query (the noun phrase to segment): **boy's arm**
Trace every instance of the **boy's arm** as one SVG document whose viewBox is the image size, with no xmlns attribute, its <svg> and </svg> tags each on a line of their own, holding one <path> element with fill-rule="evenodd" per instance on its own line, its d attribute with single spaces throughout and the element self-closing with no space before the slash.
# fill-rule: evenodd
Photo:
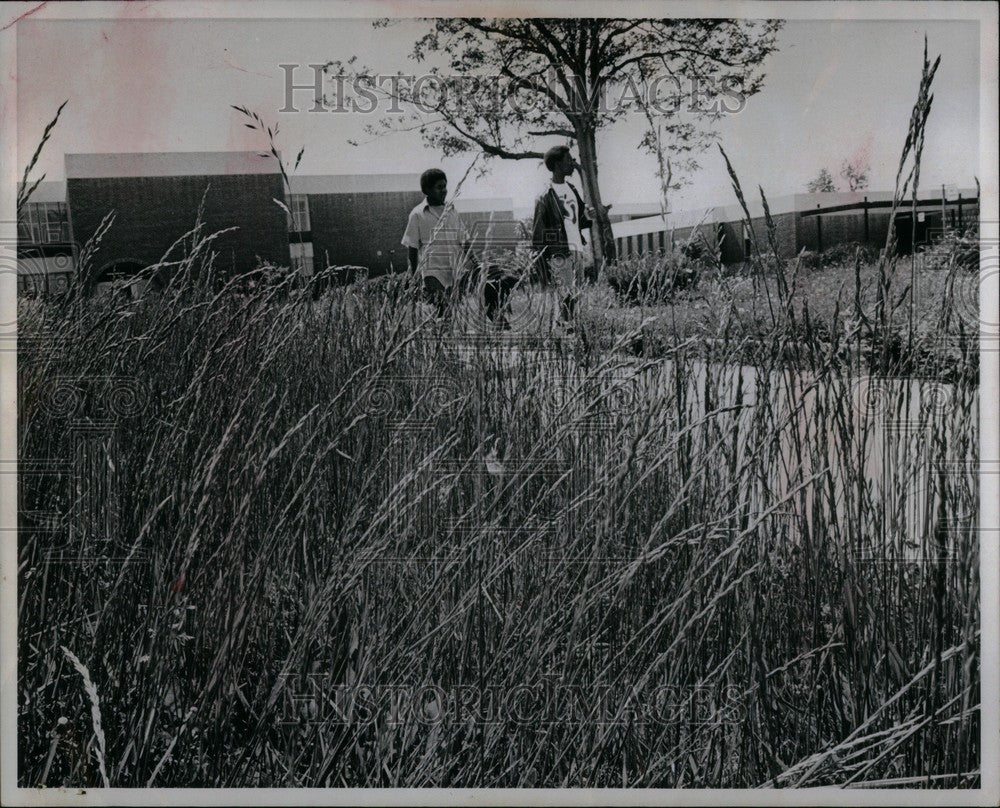
<svg viewBox="0 0 1000 808">
<path fill-rule="evenodd" d="M 578 201 L 579 219 L 579 225 L 582 231 L 588 229 L 593 226 L 593 222 L 589 215 L 590 209 L 588 209 L 579 191 L 572 184 L 568 183 L 571 188 Z"/>
<path fill-rule="evenodd" d="M 460 268 L 459 287 L 467 290 L 474 287 L 480 277 L 480 273 L 483 268 L 483 262 L 480 255 L 476 253 L 477 246 L 484 249 L 481 237 L 477 245 L 478 227 L 469 228 L 459 214 L 458 219 L 459 238 L 461 245 L 461 258 L 462 264 Z"/>
<path fill-rule="evenodd" d="M 461 251 L 462 261 L 462 270 L 472 269 L 473 270 L 480 266 L 480 262 L 475 252 L 476 245 L 474 239 L 466 231 L 463 235 Z"/>
<path fill-rule="evenodd" d="M 474 252 L 474 242 L 467 236 L 462 243 L 460 254 L 460 265 L 456 274 L 456 287 L 464 293 L 474 288 L 478 275 L 477 271 L 482 267 Z"/>
<path fill-rule="evenodd" d="M 407 248 L 407 252 L 409 267 L 411 271 L 415 272 L 418 268 L 419 256 L 419 246 L 420 242 L 419 233 L 419 227 L 415 216 L 411 213 L 408 219 L 406 229 L 400 243 Z"/>
<path fill-rule="evenodd" d="M 548 281 L 548 262 L 546 254 L 546 247 L 549 242 L 547 238 L 549 231 L 546 221 L 545 211 L 546 205 L 546 196 L 543 194 L 536 199 L 532 233 L 532 248 L 538 252 L 537 267 L 538 274 L 543 283 Z"/>
<path fill-rule="evenodd" d="M 459 231 L 458 235 L 461 246 L 462 266 L 459 268 L 464 272 L 472 270 L 478 267 L 479 263 L 474 252 L 474 243 L 473 234 L 459 216 L 458 225 Z"/>
</svg>

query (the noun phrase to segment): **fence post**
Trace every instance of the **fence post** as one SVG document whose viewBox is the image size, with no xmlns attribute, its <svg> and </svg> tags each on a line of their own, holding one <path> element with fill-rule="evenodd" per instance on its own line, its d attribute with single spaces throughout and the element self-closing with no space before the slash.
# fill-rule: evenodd
<svg viewBox="0 0 1000 808">
<path fill-rule="evenodd" d="M 866 246 L 868 246 L 870 237 L 869 222 L 869 210 L 868 197 L 865 195 L 863 203 L 864 236 Z"/>
<path fill-rule="evenodd" d="M 960 230 L 963 228 L 963 216 L 962 209 L 963 203 L 962 194 L 959 192 L 957 202 L 958 226 Z"/>
<path fill-rule="evenodd" d="M 822 225 L 821 224 L 821 214 L 817 213 L 816 217 L 817 227 L 817 252 L 821 253 L 823 250 Z"/>
</svg>

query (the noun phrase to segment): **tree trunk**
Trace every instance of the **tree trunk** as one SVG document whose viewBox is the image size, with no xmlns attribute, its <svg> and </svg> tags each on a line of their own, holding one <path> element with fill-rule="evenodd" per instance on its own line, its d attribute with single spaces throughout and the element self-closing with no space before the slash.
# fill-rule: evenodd
<svg viewBox="0 0 1000 808">
<path fill-rule="evenodd" d="M 617 252 L 610 221 L 606 208 L 602 203 L 598 180 L 598 171 L 595 128 L 586 122 L 577 127 L 577 142 L 580 154 L 580 171 L 586 203 L 593 208 L 593 221 L 594 229 L 593 240 L 595 263 L 595 271 L 599 271 L 604 262 L 616 260 Z"/>
</svg>

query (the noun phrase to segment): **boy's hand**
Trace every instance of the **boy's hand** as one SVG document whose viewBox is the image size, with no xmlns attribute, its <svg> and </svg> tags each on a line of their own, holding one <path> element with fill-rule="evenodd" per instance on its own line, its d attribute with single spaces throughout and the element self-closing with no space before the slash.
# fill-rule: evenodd
<svg viewBox="0 0 1000 808">
<path fill-rule="evenodd" d="M 456 279 L 456 286 L 459 293 L 464 294 L 475 288 L 478 274 L 478 265 L 474 262 L 470 261 L 468 265 L 461 270 Z"/>
</svg>

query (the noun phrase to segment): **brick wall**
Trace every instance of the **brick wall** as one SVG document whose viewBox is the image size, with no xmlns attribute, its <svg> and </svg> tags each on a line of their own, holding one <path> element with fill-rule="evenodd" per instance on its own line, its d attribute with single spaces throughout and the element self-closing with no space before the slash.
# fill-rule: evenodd
<svg viewBox="0 0 1000 808">
<path fill-rule="evenodd" d="M 511 211 L 496 211 L 491 214 L 487 212 L 464 212 L 459 215 L 469 235 L 472 253 L 477 260 L 490 262 L 503 261 L 504 257 L 514 252 L 519 247 L 530 247 L 531 239 L 531 229 L 522 222 L 515 220 Z"/>
<path fill-rule="evenodd" d="M 82 245 L 94 234 L 106 212 L 116 211 L 116 218 L 94 258 L 95 267 L 103 267 L 119 261 L 134 261 L 144 265 L 156 263 L 176 240 L 195 225 L 199 208 L 206 190 L 204 217 L 205 235 L 233 226 L 239 230 L 220 236 L 211 246 L 217 254 L 215 266 L 221 272 L 246 271 L 256 266 L 256 256 L 281 266 L 290 266 L 286 213 L 271 200 L 283 198 L 282 181 L 279 174 L 236 175 L 121 178 L 70 178 L 66 185 L 74 240 Z"/>
<path fill-rule="evenodd" d="M 798 224 L 799 246 L 811 251 L 822 251 L 837 245 L 853 242 L 865 242 L 864 221 L 864 212 L 855 212 L 806 216 L 800 217 Z M 875 215 L 869 212 L 869 242 L 875 229 L 873 226 Z M 820 247 L 820 235 L 823 240 Z"/>
<path fill-rule="evenodd" d="M 800 216 L 796 224 L 798 248 L 813 251 L 827 250 L 836 245 L 854 242 L 865 244 L 878 251 L 884 247 L 888 233 L 890 213 L 888 208 L 877 208 L 868 211 L 868 234 L 865 238 L 864 212 L 859 210 L 843 213 Z M 972 219 L 978 216 L 978 205 L 968 202 L 963 203 L 962 214 L 963 222 L 967 224 Z M 949 201 L 947 208 L 948 224 L 957 224 L 957 204 Z M 920 207 L 927 217 L 936 222 L 940 222 L 940 211 L 929 207 Z M 904 204 L 897 212 L 897 216 L 909 216 L 910 208 Z M 822 248 L 819 242 L 821 230 Z M 821 224 L 817 225 L 817 219 L 821 219 Z"/>
<path fill-rule="evenodd" d="M 719 224 L 717 228 L 717 241 L 721 241 L 721 260 L 726 265 L 741 263 L 744 259 L 742 228 L 742 222 L 725 222 Z"/>
<path fill-rule="evenodd" d="M 695 235 L 698 244 L 707 245 L 711 249 L 716 249 L 718 235 L 717 228 L 712 222 L 706 222 L 696 227 L 678 228 L 674 230 L 672 234 L 674 246 L 677 247 L 685 243 Z"/>
<path fill-rule="evenodd" d="M 797 212 L 778 213 L 772 217 L 775 227 L 779 255 L 783 258 L 794 258 L 801 249 L 819 251 L 819 227 L 822 231 L 822 249 L 826 250 L 836 245 L 853 242 L 866 243 L 864 213 L 860 210 L 821 215 L 821 223 L 817 226 L 817 215 L 803 216 Z M 723 263 L 731 265 L 746 261 L 742 220 L 735 220 L 717 224 L 705 223 L 699 230 L 714 248 L 722 240 L 721 255 Z M 888 231 L 889 217 L 888 208 L 869 210 L 867 244 L 877 250 L 884 247 Z M 659 248 L 655 238 L 651 247 L 648 235 L 619 237 L 616 241 L 623 257 Z M 766 219 L 758 217 L 750 220 L 760 249 L 767 252 L 770 248 Z M 978 216 L 978 206 L 973 202 L 965 200 L 962 211 L 963 222 L 967 224 Z M 673 234 L 675 245 L 683 243 L 693 233 L 693 228 L 677 228 Z M 948 201 L 948 225 L 957 224 L 957 203 Z M 935 211 L 923 208 L 930 220 L 934 220 Z M 907 209 L 901 209 L 900 213 L 905 214 Z"/>
<path fill-rule="evenodd" d="M 798 213 L 790 212 L 772 216 L 776 232 L 777 251 L 779 256 L 783 258 L 792 258 L 798 253 L 796 226 Z M 759 244 L 759 248 L 763 251 L 770 251 L 770 244 L 766 220 L 762 217 L 753 221 Z"/>
<path fill-rule="evenodd" d="M 750 259 L 745 250 L 743 221 L 737 220 L 719 224 L 716 229 L 716 238 L 722 240 L 721 254 L 723 263 L 728 265 L 741 263 Z M 771 216 L 775 229 L 775 240 L 779 256 L 783 258 L 794 257 L 798 250 L 797 213 L 791 212 Z M 762 252 L 769 252 L 771 248 L 766 217 L 757 217 L 750 220 L 753 234 L 749 236 L 752 250 L 754 236 L 757 242 L 757 248 Z"/>
<path fill-rule="evenodd" d="M 873 212 L 869 211 L 869 245 L 876 249 L 882 249 L 885 245 L 889 228 L 889 215 L 888 211 L 882 212 Z"/>
<path fill-rule="evenodd" d="M 405 270 L 407 263 L 407 250 L 400 244 L 410 210 L 425 197 L 418 191 L 409 192 L 390 192 L 331 194 L 309 194 L 309 202 L 315 267 L 318 272 L 328 266 L 351 265 L 367 267 L 372 276 L 388 273 L 391 267 L 395 272 Z"/>
<path fill-rule="evenodd" d="M 668 241 L 668 237 L 665 231 L 652 232 L 622 236 L 615 239 L 619 258 L 627 258 L 655 252 L 666 251 Z"/>
</svg>

